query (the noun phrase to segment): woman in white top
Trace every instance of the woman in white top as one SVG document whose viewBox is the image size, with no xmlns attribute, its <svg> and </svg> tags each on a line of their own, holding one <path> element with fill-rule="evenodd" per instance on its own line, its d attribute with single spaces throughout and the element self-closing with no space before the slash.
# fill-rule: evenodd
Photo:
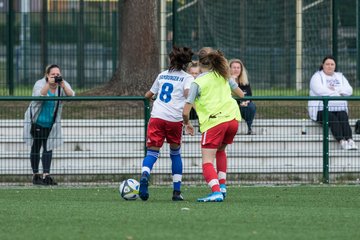
<svg viewBox="0 0 360 240">
<path fill-rule="evenodd" d="M 191 62 L 193 54 L 192 49 L 185 47 L 178 47 L 174 46 L 169 56 L 170 65 L 168 69 L 160 73 L 155 80 L 150 90 L 146 92 L 145 97 L 151 100 L 155 94 L 157 97 L 153 104 L 151 115 L 148 125 L 147 134 L 147 144 L 146 142 L 147 152 L 142 165 L 142 174 L 140 179 L 139 196 L 143 201 L 149 200 L 149 192 L 148 188 L 151 171 L 159 156 L 161 148 L 165 141 L 169 144 L 173 185 L 173 192 L 172 201 L 182 201 L 183 197 L 180 192 L 182 179 L 183 165 L 181 155 L 181 147 L 183 123 L 183 118 L 182 113 L 189 90 L 190 86 L 194 79 L 191 75 L 185 72 L 187 64 Z"/>
<path fill-rule="evenodd" d="M 336 71 L 336 62 L 334 56 L 326 56 L 323 60 L 319 70 L 312 77 L 310 83 L 310 96 L 351 96 L 352 94 L 353 90 L 348 81 L 342 73 Z M 329 126 L 334 137 L 340 144 L 342 148 L 348 150 L 358 148 L 352 138 L 352 131 L 349 124 L 348 113 L 348 104 L 346 100 L 337 100 L 335 101 L 329 101 L 328 105 L 329 117 Z M 308 101 L 308 107 L 309 115 L 311 119 L 322 124 L 323 108 L 323 102 L 319 100 L 314 101 Z"/>
</svg>

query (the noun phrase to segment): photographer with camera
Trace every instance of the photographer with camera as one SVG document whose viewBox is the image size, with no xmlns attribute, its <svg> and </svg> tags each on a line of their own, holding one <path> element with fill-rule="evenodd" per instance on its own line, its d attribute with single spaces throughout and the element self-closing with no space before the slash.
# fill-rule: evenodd
<svg viewBox="0 0 360 240">
<path fill-rule="evenodd" d="M 50 171 L 52 156 L 52 150 L 63 144 L 61 129 L 61 116 L 63 104 L 62 101 L 32 101 L 27 109 L 25 113 L 24 130 L 24 142 L 31 146 L 30 160 L 33 173 L 32 181 L 34 185 L 58 185 L 50 175 Z M 62 78 L 59 65 L 53 64 L 46 67 L 44 77 L 36 82 L 34 86 L 32 96 L 47 96 L 51 97 L 60 96 L 74 96 L 75 94 L 69 83 Z M 41 158 L 43 169 L 43 175 L 39 174 L 40 150 L 43 147 L 42 157 Z"/>
</svg>

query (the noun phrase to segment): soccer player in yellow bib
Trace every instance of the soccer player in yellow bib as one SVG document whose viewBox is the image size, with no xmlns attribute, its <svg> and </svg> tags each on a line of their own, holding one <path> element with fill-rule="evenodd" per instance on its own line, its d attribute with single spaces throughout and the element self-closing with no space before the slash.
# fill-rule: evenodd
<svg viewBox="0 0 360 240">
<path fill-rule="evenodd" d="M 234 80 L 230 79 L 230 72 L 228 63 L 223 54 L 219 51 L 212 51 L 207 54 L 199 55 L 199 64 L 202 72 L 191 85 L 188 97 L 183 110 L 183 122 L 185 126 L 186 133 L 194 135 L 194 129 L 189 120 L 189 116 L 190 110 L 194 107 L 199 118 L 200 130 L 202 134 L 201 144 L 202 152 L 202 163 L 203 175 L 207 184 L 211 187 L 212 193 L 205 197 L 197 199 L 200 202 L 222 202 L 226 195 L 226 187 L 225 182 L 226 178 L 227 160 L 225 149 L 227 145 L 232 143 L 238 129 L 238 123 L 241 119 L 239 108 L 236 101 L 232 96 L 231 91 L 241 98 L 245 96 Z M 216 172 L 213 162 L 216 157 L 218 163 Z"/>
</svg>

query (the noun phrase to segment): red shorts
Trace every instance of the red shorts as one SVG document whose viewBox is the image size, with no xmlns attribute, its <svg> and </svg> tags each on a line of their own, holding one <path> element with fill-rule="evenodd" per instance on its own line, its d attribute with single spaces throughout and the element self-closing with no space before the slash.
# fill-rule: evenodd
<svg viewBox="0 0 360 240">
<path fill-rule="evenodd" d="M 181 145 L 182 131 L 182 126 L 183 126 L 182 122 L 172 122 L 157 118 L 150 118 L 148 125 L 147 134 L 147 142 L 146 146 L 149 147 L 162 147 L 163 144 L 165 139 L 169 144 L 173 143 Z"/>
<path fill-rule="evenodd" d="M 230 121 L 222 123 L 207 130 L 206 132 L 202 133 L 202 135 L 201 144 L 202 148 L 216 149 L 219 147 L 224 144 L 231 144 L 237 132 L 238 128 L 238 121 L 234 119 Z"/>
</svg>

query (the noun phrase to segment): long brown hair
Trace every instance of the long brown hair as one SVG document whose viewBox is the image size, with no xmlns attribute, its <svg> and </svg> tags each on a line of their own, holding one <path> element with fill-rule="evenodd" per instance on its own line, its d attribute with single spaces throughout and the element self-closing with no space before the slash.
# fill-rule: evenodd
<svg viewBox="0 0 360 240">
<path fill-rule="evenodd" d="M 173 48 L 169 55 L 170 61 L 169 71 L 170 70 L 179 70 L 177 71 L 184 70 L 185 72 L 187 64 L 192 61 L 192 57 L 194 53 L 193 53 L 191 49 L 186 47 L 181 47 L 173 46 Z"/>
<path fill-rule="evenodd" d="M 212 70 L 216 73 L 222 76 L 226 81 L 229 79 L 230 75 L 230 71 L 228 63 L 222 52 L 218 50 L 210 52 L 206 55 L 202 56 L 200 56 L 199 61 L 200 67 Z"/>
</svg>

